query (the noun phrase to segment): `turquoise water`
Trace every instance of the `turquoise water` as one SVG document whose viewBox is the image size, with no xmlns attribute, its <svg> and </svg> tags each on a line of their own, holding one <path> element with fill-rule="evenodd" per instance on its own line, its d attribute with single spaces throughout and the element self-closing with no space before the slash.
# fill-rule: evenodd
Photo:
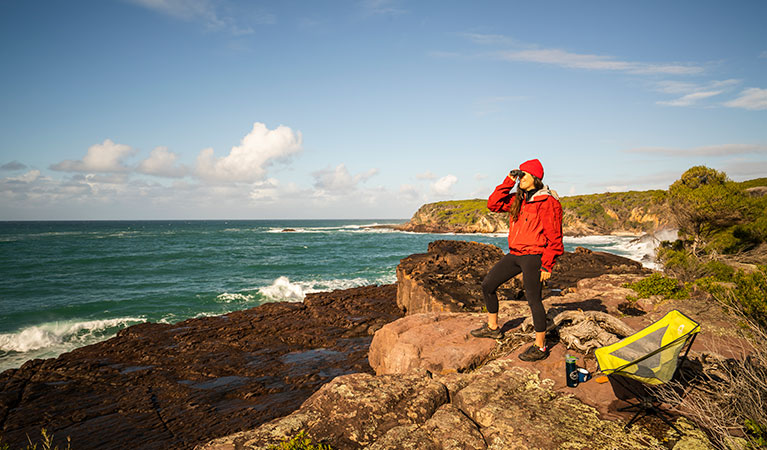
<svg viewBox="0 0 767 450">
<path fill-rule="evenodd" d="M 111 337 L 124 327 L 146 321 L 172 323 L 194 317 L 216 315 L 253 307 L 268 301 L 301 301 L 306 293 L 396 282 L 395 268 L 401 259 L 411 254 L 425 252 L 429 242 L 438 239 L 461 239 L 490 243 L 505 248 L 505 235 L 447 235 L 406 233 L 367 227 L 374 224 L 400 223 L 404 220 L 353 221 L 347 220 L 295 221 L 190 221 L 0 222 L 0 371 L 19 366 L 28 359 L 53 357 L 65 351 Z M 592 237 L 565 241 L 568 251 L 579 245 L 631 256 L 628 238 Z"/>
</svg>

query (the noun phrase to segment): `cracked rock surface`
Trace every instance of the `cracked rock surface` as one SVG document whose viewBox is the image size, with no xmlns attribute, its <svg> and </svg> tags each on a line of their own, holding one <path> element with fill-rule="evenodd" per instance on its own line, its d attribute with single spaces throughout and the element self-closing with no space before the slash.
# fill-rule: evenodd
<svg viewBox="0 0 767 450">
<path fill-rule="evenodd" d="M 114 338 L 66 353 L 54 359 L 29 361 L 19 368 L 0 373 L 0 438 L 12 448 L 26 447 L 28 434 L 34 441 L 43 426 L 55 436 L 54 445 L 66 447 L 66 437 L 71 436 L 73 449 L 182 449 L 245 429 L 291 413 L 322 385 L 339 375 L 372 372 L 366 358 L 373 331 L 401 316 L 395 302 L 395 285 L 365 287 L 310 295 L 301 303 L 271 303 L 221 316 L 192 319 L 175 324 L 145 323 L 124 329 Z"/>
</svg>

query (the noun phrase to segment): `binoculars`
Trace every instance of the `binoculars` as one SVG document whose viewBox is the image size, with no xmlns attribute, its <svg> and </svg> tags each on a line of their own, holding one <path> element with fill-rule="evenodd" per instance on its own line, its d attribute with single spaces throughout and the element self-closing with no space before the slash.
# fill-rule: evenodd
<svg viewBox="0 0 767 450">
<path fill-rule="evenodd" d="M 524 176 L 524 172 L 520 170 L 516 169 L 509 171 L 509 176 L 513 178 L 520 178 Z"/>
</svg>

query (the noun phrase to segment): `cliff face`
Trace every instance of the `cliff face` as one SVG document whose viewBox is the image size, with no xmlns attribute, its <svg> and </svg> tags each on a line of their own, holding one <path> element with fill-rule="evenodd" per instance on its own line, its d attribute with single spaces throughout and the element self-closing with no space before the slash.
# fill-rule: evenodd
<svg viewBox="0 0 767 450">
<path fill-rule="evenodd" d="M 610 193 L 567 197 L 560 198 L 563 209 L 563 231 L 565 235 L 574 236 L 600 234 L 637 234 L 652 233 L 660 229 L 672 227 L 671 215 L 667 205 L 665 191 L 651 191 L 635 192 Z M 492 213 L 486 207 L 486 201 L 482 199 L 437 202 L 424 205 L 414 214 L 410 221 L 396 228 L 405 231 L 443 233 L 455 232 L 462 233 L 502 233 L 507 231 L 509 218 L 507 213 Z"/>
<path fill-rule="evenodd" d="M 448 201 L 426 204 L 421 207 L 413 216 L 410 221 L 396 228 L 404 231 L 423 232 L 437 232 L 491 233 L 508 231 L 508 214 L 490 212 L 486 207 L 486 201 L 478 198 L 473 200 Z"/>
</svg>

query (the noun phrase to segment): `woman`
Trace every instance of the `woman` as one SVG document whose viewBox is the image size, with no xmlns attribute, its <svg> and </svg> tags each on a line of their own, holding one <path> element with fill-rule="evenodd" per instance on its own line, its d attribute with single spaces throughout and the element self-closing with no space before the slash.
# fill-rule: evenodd
<svg viewBox="0 0 767 450">
<path fill-rule="evenodd" d="M 562 232 L 562 209 L 556 193 L 544 186 L 541 180 L 544 174 L 540 161 L 535 159 L 522 163 L 517 170 L 513 170 L 489 197 L 487 206 L 493 212 L 510 212 L 510 222 L 508 242 L 510 251 L 490 271 L 482 282 L 483 297 L 488 313 L 488 321 L 482 327 L 471 332 L 473 336 L 499 339 L 504 335 L 498 324 L 498 298 L 496 292 L 498 287 L 521 272 L 526 299 L 530 307 L 536 332 L 535 343 L 518 357 L 525 361 L 535 361 L 544 359 L 550 354 L 545 342 L 546 326 L 546 315 L 541 296 L 542 282 L 549 279 L 557 257 L 563 253 Z M 510 192 L 518 180 L 516 193 Z"/>
</svg>

